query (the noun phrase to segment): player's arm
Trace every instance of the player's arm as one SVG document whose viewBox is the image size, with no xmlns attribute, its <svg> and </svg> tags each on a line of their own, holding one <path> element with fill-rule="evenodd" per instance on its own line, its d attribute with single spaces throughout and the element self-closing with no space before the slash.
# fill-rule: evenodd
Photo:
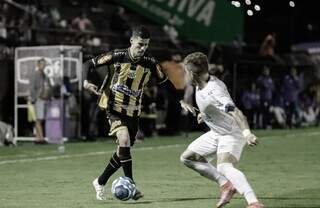
<svg viewBox="0 0 320 208">
<path fill-rule="evenodd" d="M 248 145 L 252 146 L 258 144 L 258 139 L 252 132 L 251 134 L 250 128 L 248 124 L 246 116 L 242 113 L 242 111 L 233 105 L 226 105 L 226 112 L 228 113 L 234 118 L 242 132 L 244 137 L 246 138 Z"/>
<path fill-rule="evenodd" d="M 180 100 L 180 102 L 181 108 L 188 112 L 192 113 L 193 116 L 197 116 L 197 111 L 199 111 L 198 109 L 190 104 L 189 104 L 183 100 Z"/>
<path fill-rule="evenodd" d="M 146 58 L 148 61 L 150 65 L 151 63 L 151 70 L 153 75 L 155 75 L 158 84 L 161 84 L 167 81 L 168 79 L 167 75 L 163 72 L 162 68 L 158 62 L 157 60 L 156 60 L 152 57 L 148 57 Z"/>
<path fill-rule="evenodd" d="M 158 84 L 161 84 L 167 81 L 168 79 L 167 75 L 162 71 L 161 66 L 157 63 L 155 67 L 156 71 L 156 75 L 158 80 Z"/>
<path fill-rule="evenodd" d="M 83 88 L 95 94 L 99 95 L 98 91 L 97 93 L 98 87 L 94 84 L 89 82 L 88 79 L 88 74 L 94 71 L 95 71 L 96 68 L 103 65 L 111 64 L 113 60 L 113 54 L 111 53 L 105 53 L 107 54 L 103 54 L 91 59 L 86 61 L 83 65 Z"/>
<path fill-rule="evenodd" d="M 185 88 L 183 99 L 180 100 L 180 103 L 181 107 L 184 111 L 192 113 L 193 116 L 196 116 L 196 111 L 198 111 L 198 109 L 193 106 L 192 106 L 191 102 L 192 103 L 194 95 L 194 90 L 192 85 L 191 84 L 187 84 Z"/>
</svg>

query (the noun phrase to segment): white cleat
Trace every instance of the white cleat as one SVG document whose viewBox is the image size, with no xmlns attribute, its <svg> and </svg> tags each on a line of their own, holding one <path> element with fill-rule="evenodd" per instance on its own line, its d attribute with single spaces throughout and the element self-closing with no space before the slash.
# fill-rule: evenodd
<svg viewBox="0 0 320 208">
<path fill-rule="evenodd" d="M 96 192 L 96 199 L 99 200 L 106 200 L 105 192 L 105 188 L 104 186 L 99 184 L 98 182 L 98 178 L 96 178 L 92 183 L 94 188 Z"/>
</svg>

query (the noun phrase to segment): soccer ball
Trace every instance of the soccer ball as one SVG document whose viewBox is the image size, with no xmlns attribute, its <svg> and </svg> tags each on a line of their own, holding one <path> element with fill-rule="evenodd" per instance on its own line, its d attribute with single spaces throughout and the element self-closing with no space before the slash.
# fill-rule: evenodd
<svg viewBox="0 0 320 208">
<path fill-rule="evenodd" d="M 114 196 L 118 199 L 124 201 L 126 201 L 132 198 L 136 192 L 136 188 L 135 185 L 131 179 L 127 177 L 122 176 L 114 180 L 112 184 L 111 191 Z"/>
</svg>

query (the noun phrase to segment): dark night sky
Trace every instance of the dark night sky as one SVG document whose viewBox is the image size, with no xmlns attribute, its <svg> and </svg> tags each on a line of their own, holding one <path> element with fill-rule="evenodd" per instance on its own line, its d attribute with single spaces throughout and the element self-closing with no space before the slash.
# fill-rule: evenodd
<svg viewBox="0 0 320 208">
<path fill-rule="evenodd" d="M 312 0 L 294 0 L 295 4 L 293 8 L 289 6 L 289 0 L 251 0 L 252 2 L 251 8 L 255 4 L 259 4 L 261 8 L 261 11 L 256 13 L 252 16 L 248 16 L 246 13 L 246 8 L 242 7 L 245 15 L 244 38 L 247 43 L 256 45 L 261 43 L 265 35 L 271 32 L 275 32 L 277 36 L 277 50 L 280 52 L 286 52 L 290 50 L 290 45 L 303 42 L 319 41 L 320 37 L 319 22 L 320 24 L 320 10 L 318 5 L 320 1 Z M 241 5 L 245 5 L 243 0 Z"/>
</svg>

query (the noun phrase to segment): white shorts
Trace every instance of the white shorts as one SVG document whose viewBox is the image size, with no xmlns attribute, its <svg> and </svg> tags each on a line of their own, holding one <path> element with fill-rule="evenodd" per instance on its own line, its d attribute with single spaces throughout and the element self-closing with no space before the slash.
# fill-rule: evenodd
<svg viewBox="0 0 320 208">
<path fill-rule="evenodd" d="M 187 149 L 200 155 L 204 157 L 208 160 L 211 161 L 213 158 L 215 154 L 224 153 L 228 153 L 232 154 L 239 162 L 241 156 L 242 150 L 246 143 L 246 141 L 242 134 L 240 130 L 232 132 L 228 134 L 223 135 L 210 131 L 202 135 L 191 143 L 188 147 Z"/>
</svg>

